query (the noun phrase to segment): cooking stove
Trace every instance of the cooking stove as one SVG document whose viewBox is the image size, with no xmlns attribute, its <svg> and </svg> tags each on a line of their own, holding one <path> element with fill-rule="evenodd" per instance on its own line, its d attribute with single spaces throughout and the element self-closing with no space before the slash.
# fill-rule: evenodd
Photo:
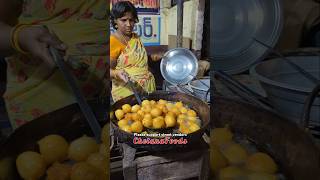
<svg viewBox="0 0 320 180">
<path fill-rule="evenodd" d="M 110 179 L 125 179 L 134 180 L 139 179 L 156 180 L 171 179 L 169 180 L 192 179 L 209 179 L 209 161 L 210 157 L 209 148 L 210 138 L 208 137 L 209 131 L 205 132 L 201 139 L 199 139 L 199 143 L 171 149 L 166 151 L 147 151 L 143 149 L 136 149 L 123 142 L 119 142 L 114 134 L 114 130 L 110 127 L 111 150 L 110 153 Z M 162 90 L 173 91 L 166 88 L 166 83 L 165 82 Z"/>
</svg>

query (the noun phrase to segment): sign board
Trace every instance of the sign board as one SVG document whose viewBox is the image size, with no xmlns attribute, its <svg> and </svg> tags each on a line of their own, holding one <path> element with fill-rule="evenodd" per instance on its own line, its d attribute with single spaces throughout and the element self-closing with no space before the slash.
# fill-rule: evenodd
<svg viewBox="0 0 320 180">
<path fill-rule="evenodd" d="M 126 0 L 127 1 L 129 1 L 137 8 L 138 14 L 147 14 L 156 15 L 160 15 L 160 0 Z M 120 1 L 125 1 L 125 0 L 111 0 L 111 6 L 116 3 Z"/>
</svg>

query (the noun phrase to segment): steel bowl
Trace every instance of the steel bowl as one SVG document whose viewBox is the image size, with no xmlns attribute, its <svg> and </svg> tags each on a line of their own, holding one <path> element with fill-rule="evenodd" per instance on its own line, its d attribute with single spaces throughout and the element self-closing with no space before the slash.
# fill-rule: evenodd
<svg viewBox="0 0 320 180">
<path fill-rule="evenodd" d="M 259 80 L 263 88 L 266 92 L 268 96 L 269 101 L 277 112 L 297 123 L 299 123 L 301 116 L 303 112 L 303 108 L 307 98 L 313 89 L 316 85 L 309 80 L 299 72 L 292 67 L 284 60 L 280 58 L 272 59 L 262 62 L 254 66 L 250 70 L 250 74 L 254 76 L 258 80 Z M 318 79 L 320 79 L 320 60 L 318 56 L 288 56 L 287 58 L 293 62 Z M 320 126 L 320 94 L 314 103 L 312 107 L 310 121 L 310 125 L 315 126 Z"/>
<path fill-rule="evenodd" d="M 197 74 L 198 70 L 198 63 L 197 59 L 193 53 L 189 50 L 184 48 L 174 48 L 176 49 L 172 49 L 165 53 L 165 54 L 161 61 L 160 67 L 161 73 L 164 79 L 170 83 L 176 85 L 182 85 L 186 84 L 192 80 Z"/>
</svg>

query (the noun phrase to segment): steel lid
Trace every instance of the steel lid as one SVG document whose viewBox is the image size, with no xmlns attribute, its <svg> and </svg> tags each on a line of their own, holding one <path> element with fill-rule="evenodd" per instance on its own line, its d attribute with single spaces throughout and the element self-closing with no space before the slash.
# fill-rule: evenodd
<svg viewBox="0 0 320 180">
<path fill-rule="evenodd" d="M 253 40 L 255 38 L 267 44 L 273 48 L 277 42 L 282 30 L 282 11 L 281 0 L 269 0 L 265 1 L 257 0 L 227 0 L 229 1 L 221 0 L 214 0 L 211 5 L 212 28 L 211 37 L 211 56 L 213 65 L 215 70 L 222 70 L 230 74 L 236 74 L 248 70 L 253 63 L 261 59 L 267 54 L 267 49 Z"/>
<path fill-rule="evenodd" d="M 161 61 L 160 67 L 161 73 L 164 79 L 170 83 L 176 85 L 182 85 L 186 84 L 192 80 L 197 74 L 198 70 L 198 61 L 194 54 L 189 50 L 184 48 L 174 48 L 165 53 Z"/>
</svg>

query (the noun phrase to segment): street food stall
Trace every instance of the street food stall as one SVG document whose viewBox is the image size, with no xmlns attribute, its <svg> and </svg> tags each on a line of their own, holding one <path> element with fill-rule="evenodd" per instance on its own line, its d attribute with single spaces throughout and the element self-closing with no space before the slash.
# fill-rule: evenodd
<svg viewBox="0 0 320 180">
<path fill-rule="evenodd" d="M 77 103 L 42 116 L 18 128 L 5 140 L 1 147 L 0 157 L 1 177 L 12 179 L 19 179 L 31 176 L 36 179 L 47 178 L 55 179 L 65 177 L 69 175 L 80 177 L 82 168 L 82 175 L 89 174 L 102 178 L 109 174 L 111 179 L 121 179 L 130 177 L 143 178 L 152 178 L 157 176 L 157 172 L 161 169 L 164 173 L 156 178 L 185 178 L 208 177 L 208 154 L 208 132 L 207 128 L 209 124 L 209 108 L 208 103 L 188 93 L 191 89 L 184 89 L 187 84 L 192 82 L 197 75 L 198 67 L 198 59 L 187 49 L 179 48 L 169 52 L 167 48 L 165 57 L 170 57 L 166 63 L 173 64 L 174 68 L 169 70 L 163 60 L 163 71 L 167 71 L 174 75 L 170 82 L 187 92 L 161 91 L 163 86 L 159 86 L 158 90 L 151 94 L 138 94 L 142 101 L 146 100 L 160 105 L 164 101 L 178 106 L 172 110 L 176 113 L 175 116 L 181 113 L 179 107 L 189 114 L 191 118 L 186 119 L 185 115 L 181 115 L 181 121 L 192 123 L 193 127 L 175 127 L 176 123 L 170 124 L 170 115 L 164 120 L 159 118 L 166 114 L 162 111 L 158 117 L 159 127 L 145 128 L 150 134 L 161 133 L 177 135 L 172 140 L 173 144 L 167 145 L 154 145 L 150 146 L 134 144 L 130 141 L 134 136 L 133 132 L 127 132 L 119 127 L 115 111 L 128 103 L 133 107 L 138 103 L 136 96 L 131 96 L 111 105 L 111 115 L 108 111 L 109 97 L 89 101 L 89 109 L 74 84 L 58 54 L 52 53 L 64 75 L 75 95 Z M 48 165 L 39 158 L 39 153 L 44 154 L 41 145 L 48 144 L 48 139 L 57 139 L 61 146 L 53 146 L 64 149 L 64 153 L 62 163 Z M 110 151 L 110 170 L 101 174 L 94 170 L 89 164 L 97 165 L 97 159 L 105 161 L 98 153 L 109 155 Z M 92 148 L 74 148 L 86 150 L 86 156 L 79 156 L 69 152 L 66 157 L 66 146 L 70 147 L 84 141 Z M 36 168 L 28 169 L 25 162 L 36 162 L 41 165 Z M 181 67 L 181 59 L 188 61 L 192 68 Z M 149 12 L 151 19 L 159 20 L 158 16 L 153 14 L 158 12 Z M 153 38 L 149 43 L 157 46 L 157 38 Z M 178 5 L 180 14 L 184 4 L 180 1 Z M 141 17 L 148 27 L 148 16 Z M 206 93 L 209 92 L 208 84 L 204 84 Z M 154 116 L 158 114 L 157 109 L 152 111 Z M 182 69 L 185 77 L 179 77 Z M 191 88 L 196 88 L 197 84 L 190 84 Z M 86 165 L 80 162 L 87 158 Z M 207 138 L 207 142 L 202 138 L 204 134 Z M 186 82 L 179 84 L 180 79 Z M 192 172 L 187 169 L 198 169 Z M 202 73 L 209 69 L 208 65 Z M 110 144 L 108 138 L 107 134 L 110 134 Z M 161 74 L 160 63 L 158 69 Z M 181 23 L 178 29 L 182 30 Z M 156 36 L 160 33 L 155 30 Z M 108 128 L 111 123 L 110 133 Z M 150 164 L 155 164 L 151 169 Z M 149 4 L 152 8 L 155 4 Z M 149 10 L 142 7 L 141 10 Z M 178 39 L 182 39 L 181 33 Z M 192 3 L 188 2 L 190 8 Z M 204 99 L 209 100 L 206 95 Z M 176 62 L 171 62 L 171 58 Z M 169 166 L 172 170 L 168 171 Z"/>
<path fill-rule="evenodd" d="M 200 68 L 203 76 L 209 69 L 209 64 L 204 68 L 203 64 L 199 65 L 198 57 L 188 49 L 193 49 L 183 34 L 192 27 L 190 23 L 185 17 L 190 16 L 190 9 L 184 9 L 183 1 L 176 1 L 176 7 L 175 5 L 168 9 L 165 5 L 171 3 L 163 3 L 162 16 L 163 23 L 168 22 L 165 26 L 161 35 L 165 32 L 178 31 L 174 37 L 169 34 L 164 35 L 162 39 L 168 38 L 166 48 L 161 49 L 161 46 L 146 47 L 147 51 L 156 52 L 160 50 L 165 52 L 160 63 L 150 63 L 155 76 L 157 85 L 157 91 L 150 93 L 139 93 L 120 100 L 111 105 L 111 140 L 113 145 L 110 156 L 110 170 L 111 178 L 118 179 L 164 179 L 171 178 L 175 179 L 200 178 L 208 179 L 209 175 L 209 164 L 208 160 L 209 154 L 208 147 L 209 133 L 208 129 L 209 121 L 209 98 L 209 78 L 203 79 L 197 76 Z M 185 7 L 196 9 L 195 1 L 185 2 Z M 133 120 L 131 123 L 131 119 L 141 119 L 141 124 Z M 173 23 L 171 21 L 177 22 L 177 25 Z M 194 172 L 189 170 L 194 168 Z M 169 15 L 174 15 L 175 18 Z"/>
<path fill-rule="evenodd" d="M 320 147 L 316 137 L 319 132 L 319 87 L 314 80 L 320 79 L 319 72 L 320 63 L 318 51 L 286 55 L 276 49 L 277 42 L 281 39 L 284 26 L 283 7 L 281 1 L 274 0 L 266 1 L 228 1 L 218 0 L 201 2 L 198 7 L 204 11 L 204 6 L 210 6 L 202 15 L 210 13 L 213 19 L 201 19 L 201 23 L 211 21 L 210 45 L 207 45 L 209 63 L 199 61 L 199 41 L 207 41 L 195 36 L 191 44 L 185 40 L 183 27 L 185 22 L 190 22 L 185 17 L 184 7 L 191 7 L 195 1 L 176 0 L 166 4 L 172 4 L 167 12 L 167 16 L 174 12 L 177 16 L 175 29 L 176 35 L 165 34 L 166 39 L 173 38 L 174 45 L 162 45 L 161 16 L 160 1 L 134 1 L 137 8 L 144 13 L 139 20 L 144 26 L 140 24 L 135 29 L 141 36 L 148 52 L 164 52 L 161 62 L 151 63 L 151 70 L 155 75 L 157 90 L 151 93 L 137 91 L 134 83 L 130 81 L 134 94 L 114 102 L 107 96 L 85 102 L 80 93 L 71 85 L 77 99 L 76 103 L 42 116 L 16 129 L 3 143 L 0 150 L 0 179 L 18 179 L 30 174 L 36 179 L 59 179 L 72 177 L 76 179 L 148 179 L 246 179 L 252 180 L 273 179 L 287 180 L 320 179 Z M 52 164 L 50 156 L 36 168 L 29 168 L 23 163 L 31 159 L 40 162 L 37 152 L 44 152 L 43 145 L 51 145 L 49 138 L 61 139 L 54 143 L 59 156 L 55 157 L 63 163 Z M 244 74 L 256 78 L 254 84 L 251 80 L 238 78 Z M 75 143 L 85 145 L 72 151 L 65 147 L 75 147 Z M 72 85 L 72 78 L 65 74 L 67 81 Z M 103 173 L 91 167 L 102 167 Z M 202 32 L 197 25 L 195 34 Z M 153 33 L 143 32 L 150 27 Z M 270 59 L 271 51 L 276 57 Z M 188 16 L 196 15 L 201 16 L 200 12 Z M 214 67 L 208 72 L 210 64 Z M 64 69 L 62 62 L 59 69 Z M 80 163 L 84 161 L 90 165 Z"/>
</svg>

